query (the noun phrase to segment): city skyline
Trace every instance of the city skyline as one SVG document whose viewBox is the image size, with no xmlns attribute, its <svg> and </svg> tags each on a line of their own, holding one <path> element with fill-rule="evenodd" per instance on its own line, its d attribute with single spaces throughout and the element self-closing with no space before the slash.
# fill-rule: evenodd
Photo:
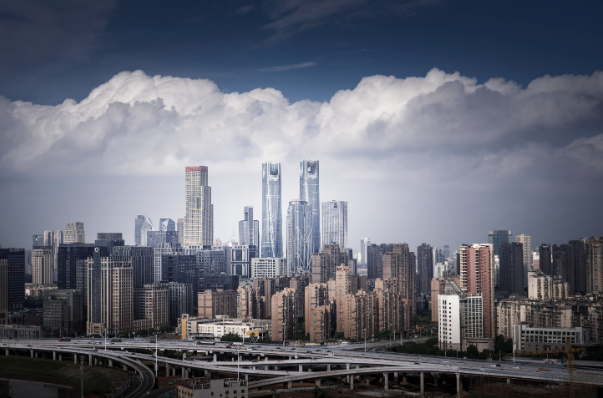
<svg viewBox="0 0 603 398">
<path fill-rule="evenodd" d="M 599 235 L 603 217 L 597 206 L 603 197 L 602 55 L 595 49 L 602 29 L 594 21 L 602 5 L 592 2 L 584 7 L 569 3 L 560 8 L 521 4 L 526 18 L 517 18 L 512 4 L 503 9 L 477 2 L 412 2 L 401 8 L 390 0 L 347 2 L 324 0 L 324 8 L 315 9 L 312 2 L 299 1 L 281 9 L 269 1 L 261 7 L 250 4 L 213 4 L 203 7 L 179 0 L 181 13 L 162 13 L 168 20 L 156 20 L 151 31 L 132 1 L 95 8 L 82 4 L 77 8 L 43 5 L 33 10 L 0 5 L 7 22 L 0 30 L 7 36 L 39 26 L 34 34 L 17 34 L 18 41 L 0 44 L 9 63 L 0 64 L 0 142 L 1 219 L 10 227 L 0 230 L 0 246 L 28 248 L 32 235 L 63 228 L 71 219 L 84 222 L 89 233 L 120 231 L 131 244 L 131 219 L 143 214 L 158 226 L 161 218 L 179 219 L 185 217 L 182 168 L 197 164 L 210 168 L 215 239 L 236 240 L 241 207 L 250 206 L 261 212 L 260 164 L 273 161 L 282 164 L 282 215 L 289 201 L 300 199 L 299 166 L 307 158 L 321 162 L 320 201 L 343 200 L 349 202 L 349 245 L 358 251 L 361 237 L 370 236 L 376 242 L 408 242 L 412 248 L 425 242 L 435 247 L 485 241 L 485 231 L 507 229 L 532 236 L 533 246 Z M 57 17 L 39 27 L 40 13 Z M 211 46 L 196 36 L 218 38 Z M 75 26 L 63 22 L 75 19 L 83 21 Z"/>
</svg>

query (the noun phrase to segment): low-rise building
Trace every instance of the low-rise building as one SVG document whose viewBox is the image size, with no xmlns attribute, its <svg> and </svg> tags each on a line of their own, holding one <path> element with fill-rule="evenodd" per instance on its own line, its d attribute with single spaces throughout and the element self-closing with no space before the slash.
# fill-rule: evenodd
<svg viewBox="0 0 603 398">
<path fill-rule="evenodd" d="M 528 298 L 532 300 L 562 300 L 568 297 L 569 286 L 568 282 L 564 282 L 562 279 L 547 275 L 540 271 L 528 271 Z"/>
<path fill-rule="evenodd" d="M 568 348 L 570 339 L 573 345 L 579 345 L 588 343 L 588 331 L 581 327 L 566 328 L 544 327 L 532 327 L 527 323 L 522 323 L 514 326 L 513 343 L 513 348 L 514 352 L 543 352 L 555 350 L 564 350 Z"/>
<path fill-rule="evenodd" d="M 237 398 L 248 398 L 248 392 L 247 381 L 238 379 L 220 379 L 208 380 L 202 377 L 195 378 L 176 380 L 175 385 L 176 383 L 177 398 L 216 398 L 220 397 Z"/>
<path fill-rule="evenodd" d="M 185 313 L 182 318 L 181 329 L 181 334 L 183 339 L 192 338 L 192 339 L 207 338 L 220 338 L 227 334 L 236 334 L 242 337 L 249 338 L 253 336 L 260 338 L 265 338 L 269 337 L 269 326 L 270 320 L 256 320 L 246 321 L 240 318 L 233 318 L 218 315 L 215 319 L 197 317 L 197 318 L 190 317 Z"/>
<path fill-rule="evenodd" d="M 286 274 L 286 258 L 251 258 L 251 278 L 272 278 L 278 276 L 282 276 Z"/>
</svg>

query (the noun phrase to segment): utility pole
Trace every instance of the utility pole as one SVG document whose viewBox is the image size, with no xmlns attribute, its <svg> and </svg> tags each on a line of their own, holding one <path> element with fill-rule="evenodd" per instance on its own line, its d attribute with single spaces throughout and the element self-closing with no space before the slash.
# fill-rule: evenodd
<svg viewBox="0 0 603 398">
<path fill-rule="evenodd" d="M 366 332 L 366 328 L 364 328 L 364 340 L 365 344 L 364 351 L 365 353 L 367 349 Z"/>
<path fill-rule="evenodd" d="M 84 358 L 86 357 L 82 356 L 80 358 L 81 362 L 80 366 L 81 380 L 81 398 L 84 398 Z M 75 355 L 77 355 L 76 353 Z"/>
<path fill-rule="evenodd" d="M 155 355 L 156 353 L 155 369 L 156 377 L 158 377 L 158 334 L 156 334 L 156 351 Z"/>
</svg>

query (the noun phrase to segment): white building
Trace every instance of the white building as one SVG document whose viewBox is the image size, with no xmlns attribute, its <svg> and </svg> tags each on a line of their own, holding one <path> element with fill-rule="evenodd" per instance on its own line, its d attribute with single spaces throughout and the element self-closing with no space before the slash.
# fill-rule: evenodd
<svg viewBox="0 0 603 398">
<path fill-rule="evenodd" d="M 278 276 L 284 276 L 286 272 L 286 258 L 251 258 L 251 279 L 260 278 L 270 278 Z"/>
<path fill-rule="evenodd" d="M 481 294 L 473 293 L 463 293 L 460 288 L 454 280 L 449 279 L 444 282 L 444 293 L 438 295 L 438 318 L 439 326 L 438 330 L 439 336 L 439 348 L 445 350 L 451 349 L 458 350 L 465 350 L 468 345 L 476 341 L 476 346 L 481 346 L 484 335 L 483 312 L 483 299 Z"/>
<path fill-rule="evenodd" d="M 348 247 L 348 203 L 344 201 L 336 201 L 334 200 L 330 202 L 322 202 L 322 248 L 326 245 L 335 243 L 339 245 L 340 248 L 344 248 Z"/>
<path fill-rule="evenodd" d="M 240 318 L 231 318 L 221 315 L 217 315 L 215 319 L 203 318 L 192 318 L 183 313 L 180 329 L 183 338 L 211 338 L 220 338 L 225 335 L 231 333 L 236 334 L 242 337 L 249 338 L 253 335 L 257 337 L 268 337 L 270 320 L 258 320 L 244 321 Z"/>
<path fill-rule="evenodd" d="M 569 284 L 560 279 L 543 273 L 539 271 L 530 271 L 528 274 L 528 298 L 532 300 L 542 300 L 563 299 L 568 298 Z"/>
<path fill-rule="evenodd" d="M 523 351 L 530 352 L 542 352 L 554 350 L 560 350 L 567 349 L 569 340 L 571 340 L 572 345 L 588 343 L 588 330 L 581 327 L 566 328 L 544 327 L 532 327 L 527 323 L 522 323 L 514 326 L 513 337 L 513 348 L 514 352 L 519 352 Z"/>
<path fill-rule="evenodd" d="M 213 245 L 213 206 L 211 202 L 211 188 L 208 184 L 208 167 L 204 166 L 190 166 L 185 168 L 185 172 L 186 214 L 184 220 L 184 247 L 195 246 L 203 247 Z"/>
<path fill-rule="evenodd" d="M 176 380 L 176 384 L 177 398 L 215 398 L 219 397 L 248 398 L 248 388 L 246 380 L 234 379 L 207 379 L 199 377 L 197 378 L 189 378 L 180 380 Z"/>
<path fill-rule="evenodd" d="M 85 239 L 84 222 L 67 222 L 64 235 L 64 243 L 85 243 Z"/>
</svg>

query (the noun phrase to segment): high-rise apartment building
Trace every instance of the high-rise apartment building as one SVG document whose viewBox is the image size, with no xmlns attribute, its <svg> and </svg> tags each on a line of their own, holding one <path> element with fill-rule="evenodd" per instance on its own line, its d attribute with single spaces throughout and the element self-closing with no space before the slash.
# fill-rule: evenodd
<svg viewBox="0 0 603 398">
<path fill-rule="evenodd" d="M 53 284 L 54 266 L 54 253 L 53 246 L 44 246 L 34 249 L 32 252 L 32 282 L 35 284 Z"/>
<path fill-rule="evenodd" d="M 198 317 L 203 317 L 213 319 L 218 315 L 224 315 L 233 318 L 237 317 L 237 292 L 232 290 L 206 290 L 206 291 L 198 293 Z"/>
<path fill-rule="evenodd" d="M 494 295 L 494 256 L 492 244 L 475 244 L 471 246 L 465 245 L 460 246 L 460 275 L 461 289 L 466 293 L 472 293 L 481 294 L 483 302 L 484 338 L 494 338 L 495 328 Z"/>
<path fill-rule="evenodd" d="M 592 237 L 584 240 L 585 246 L 586 268 L 586 289 L 587 293 L 596 292 L 603 292 L 603 237 Z"/>
<path fill-rule="evenodd" d="M 165 284 L 157 283 L 143 285 L 143 288 L 136 288 L 133 293 L 134 301 L 134 320 L 143 319 L 147 321 L 143 323 L 145 329 L 151 328 L 158 329 L 169 324 L 169 293 L 168 288 Z"/>
<path fill-rule="evenodd" d="M 300 201 L 304 201 L 307 202 L 312 214 L 311 219 L 312 237 L 311 254 L 318 253 L 321 249 L 320 228 L 320 206 L 319 183 L 319 161 L 305 160 L 300 163 Z"/>
<path fill-rule="evenodd" d="M 510 295 L 523 295 L 525 286 L 524 281 L 524 252 L 522 243 L 516 243 L 502 242 L 499 248 L 499 288 Z"/>
<path fill-rule="evenodd" d="M 358 257 L 358 263 L 363 264 L 367 264 L 368 258 L 368 253 L 367 249 L 371 244 L 370 238 L 366 237 L 368 238 L 362 238 L 361 240 L 360 247 L 360 251 Z"/>
<path fill-rule="evenodd" d="M 25 298 L 25 284 L 24 279 L 25 257 L 25 249 L 2 248 L 0 251 L 0 260 L 5 259 L 8 265 L 8 311 L 17 311 L 23 309 Z"/>
<path fill-rule="evenodd" d="M 272 333 L 272 342 L 282 342 L 285 340 L 290 340 L 295 332 L 297 331 L 297 319 L 298 319 L 295 305 L 297 301 L 296 289 L 286 288 L 281 291 L 275 293 L 271 298 L 272 303 L 271 307 Z"/>
<path fill-rule="evenodd" d="M 424 243 L 417 247 L 417 261 L 419 276 L 419 293 L 424 294 L 430 294 L 431 290 L 431 281 L 434 275 L 433 274 L 434 264 L 439 262 L 434 263 L 433 252 L 433 248 L 428 244 Z"/>
<path fill-rule="evenodd" d="M 336 276 L 336 268 L 341 265 L 347 265 L 349 260 L 346 251 L 336 244 L 330 244 L 324 246 L 321 253 L 312 255 L 312 283 L 327 283 L 329 279 L 334 279 Z"/>
<path fill-rule="evenodd" d="M 8 299 L 9 301 L 9 273 L 8 258 L 0 258 L 0 313 L 4 312 L 8 312 L 9 308 Z"/>
<path fill-rule="evenodd" d="M 234 245 L 229 248 L 230 257 L 228 262 L 231 268 L 226 273 L 226 266 L 224 267 L 226 274 L 233 275 L 238 275 L 242 278 L 250 278 L 253 272 L 252 267 L 252 261 L 258 257 L 257 247 L 254 245 Z"/>
<path fill-rule="evenodd" d="M 311 270 L 311 259 L 313 252 L 313 224 L 314 217 L 312 209 L 306 201 L 290 201 L 287 213 L 287 232 L 286 236 L 287 248 L 286 254 L 287 262 L 287 275 L 300 274 Z"/>
<path fill-rule="evenodd" d="M 333 244 L 337 244 L 343 248 L 348 247 L 348 204 L 344 201 L 336 201 L 334 200 L 330 202 L 322 202 L 322 246 Z"/>
<path fill-rule="evenodd" d="M 183 247 L 184 243 L 184 218 L 179 218 L 177 221 L 177 228 L 178 238 L 178 242 L 181 247 Z"/>
<path fill-rule="evenodd" d="M 77 289 L 52 289 L 44 292 L 43 313 L 43 318 L 44 326 L 66 333 L 72 333 L 74 332 L 81 333 L 85 332 L 82 291 Z"/>
<path fill-rule="evenodd" d="M 41 247 L 39 246 L 44 246 L 44 235 L 33 235 L 32 246 L 32 248 Z"/>
<path fill-rule="evenodd" d="M 398 291 L 403 299 L 407 304 L 411 318 L 416 312 L 416 288 L 417 284 L 416 267 L 416 258 L 414 253 L 409 251 L 408 244 L 405 243 L 401 244 L 394 244 L 392 252 L 385 253 L 383 256 L 383 280 L 395 279 L 398 286 Z M 410 322 L 407 326 L 411 326 Z"/>
<path fill-rule="evenodd" d="M 521 234 L 517 234 L 515 238 L 515 242 L 523 244 L 523 253 L 524 275 L 524 286 L 527 286 L 527 272 L 533 270 L 532 248 L 531 241 L 531 235 Z"/>
<path fill-rule="evenodd" d="M 371 244 L 367 246 L 367 278 L 370 279 L 383 278 L 383 255 L 388 252 L 393 252 L 393 244 Z"/>
<path fill-rule="evenodd" d="M 261 257 L 270 258 L 278 258 L 283 257 L 282 228 L 281 189 L 281 163 L 269 163 L 262 164 L 262 225 L 261 248 Z"/>
<path fill-rule="evenodd" d="M 186 213 L 184 223 L 185 230 L 184 243 L 185 247 L 195 246 L 200 247 L 212 246 L 213 242 L 213 206 L 211 202 L 211 188 L 208 184 L 208 168 L 205 166 L 190 166 L 185 168 L 186 184 L 185 194 L 186 196 Z"/>
<path fill-rule="evenodd" d="M 85 239 L 84 222 L 67 222 L 66 225 L 64 237 L 64 243 L 85 243 Z"/>
<path fill-rule="evenodd" d="M 155 281 L 154 256 L 154 251 L 152 247 L 140 246 L 118 246 L 113 247 L 112 256 L 124 257 L 130 259 L 130 263 L 132 270 L 132 281 L 134 289 L 142 288 L 148 284 L 153 284 Z"/>
<path fill-rule="evenodd" d="M 578 292 L 586 293 L 587 275 L 587 268 L 586 249 L 584 241 L 580 240 L 570 240 L 568 246 L 568 256 L 569 270 L 568 281 L 570 294 L 574 294 Z"/>
<path fill-rule="evenodd" d="M 159 231 L 171 231 L 176 232 L 176 225 L 174 221 L 172 219 L 168 218 L 160 218 L 159 229 Z"/>
<path fill-rule="evenodd" d="M 239 245 L 253 245 L 260 248 L 259 227 L 259 221 L 254 219 L 253 206 L 248 206 L 244 208 L 244 219 L 239 222 Z"/>
<path fill-rule="evenodd" d="M 552 263 L 552 257 L 551 246 L 548 244 L 542 244 L 538 247 L 539 261 L 539 269 L 547 275 L 554 275 Z"/>
<path fill-rule="evenodd" d="M 499 255 L 499 247 L 502 242 L 509 242 L 509 243 L 513 242 L 513 236 L 512 231 L 508 230 L 496 230 L 492 231 L 489 231 L 488 239 L 488 243 L 492 245 L 494 251 L 494 255 Z"/>
<path fill-rule="evenodd" d="M 528 298 L 531 300 L 537 300 L 541 301 L 550 300 L 562 300 L 568 297 L 569 293 L 569 284 L 561 279 L 550 276 L 538 271 L 530 271 L 528 274 Z"/>
</svg>

